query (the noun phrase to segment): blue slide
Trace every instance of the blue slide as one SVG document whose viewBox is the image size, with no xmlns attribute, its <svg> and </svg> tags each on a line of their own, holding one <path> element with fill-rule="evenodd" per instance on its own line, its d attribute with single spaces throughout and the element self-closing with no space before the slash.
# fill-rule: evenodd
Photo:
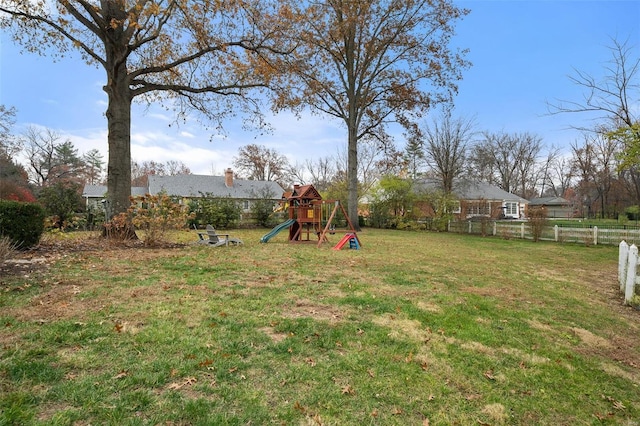
<svg viewBox="0 0 640 426">
<path fill-rule="evenodd" d="M 261 243 L 265 243 L 269 241 L 270 239 L 281 231 L 286 228 L 288 228 L 293 225 L 297 221 L 294 219 L 290 219 L 276 226 L 268 233 L 263 236 L 260 241 Z"/>
</svg>

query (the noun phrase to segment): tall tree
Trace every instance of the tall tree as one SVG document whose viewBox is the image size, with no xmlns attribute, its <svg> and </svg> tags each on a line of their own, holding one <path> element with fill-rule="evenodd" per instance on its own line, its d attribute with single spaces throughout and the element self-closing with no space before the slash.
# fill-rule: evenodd
<svg viewBox="0 0 640 426">
<path fill-rule="evenodd" d="M 104 160 L 102 155 L 98 149 L 93 149 L 83 154 L 82 159 L 85 165 L 86 183 L 93 185 L 97 184 L 102 181 L 103 174 L 104 168 Z"/>
<path fill-rule="evenodd" d="M 550 148 L 540 170 L 540 197 L 550 195 L 558 197 L 565 197 L 567 192 L 571 188 L 574 178 L 574 171 L 571 165 L 571 161 L 565 156 L 560 155 L 560 150 L 556 148 Z"/>
<path fill-rule="evenodd" d="M 62 136 L 52 129 L 42 129 L 31 126 L 26 131 L 23 137 L 25 149 L 29 164 L 30 177 L 34 185 L 42 187 L 61 181 L 73 181 L 79 184 L 85 180 L 85 163 L 78 153 L 78 150 L 70 140 L 62 140 Z"/>
<path fill-rule="evenodd" d="M 8 108 L 1 104 L 0 105 L 0 155 L 3 155 L 7 157 L 12 157 L 21 150 L 20 139 L 15 137 L 15 136 L 12 132 L 12 128 L 15 123 L 16 112 L 15 108 Z"/>
<path fill-rule="evenodd" d="M 450 101 L 457 88 L 456 82 L 461 78 L 461 71 L 469 65 L 463 58 L 464 52 L 453 52 L 448 45 L 454 32 L 454 23 L 469 12 L 455 6 L 451 0 L 324 0 L 317 2 L 290 2 L 300 20 L 292 27 L 292 35 L 299 46 L 293 59 L 286 63 L 286 71 L 291 72 L 300 84 L 297 90 L 281 91 L 278 107 L 300 107 L 309 106 L 312 110 L 335 117 L 343 122 L 347 130 L 348 168 L 348 213 L 352 223 L 358 224 L 358 143 L 365 139 L 388 140 L 385 130 L 387 124 L 394 121 L 407 125 L 414 114 L 419 115 L 437 103 Z"/>
<path fill-rule="evenodd" d="M 627 41 L 612 39 L 612 43 L 608 48 L 611 53 L 611 58 L 604 67 L 604 73 L 602 77 L 598 78 L 579 70 L 574 70 L 574 75 L 569 77 L 570 81 L 586 91 L 581 101 L 563 100 L 547 104 L 551 114 L 565 113 L 595 113 L 598 119 L 616 128 L 623 126 L 631 128 L 638 123 L 638 112 L 635 106 L 640 96 L 640 57 L 636 51 L 637 47 L 632 45 Z M 599 123 L 593 128 L 581 128 L 580 130 L 591 132 L 601 130 L 604 123 Z"/>
<path fill-rule="evenodd" d="M 83 159 L 79 154 L 77 149 L 70 140 L 67 140 L 55 147 L 54 160 L 55 173 L 54 180 L 57 181 L 73 181 L 79 184 L 83 183 L 85 179 L 86 168 Z"/>
<path fill-rule="evenodd" d="M 605 137 L 602 132 L 585 134 L 582 144 L 572 143 L 573 161 L 574 167 L 580 179 L 578 183 L 578 192 L 589 209 L 599 207 L 593 211 L 599 211 L 602 218 L 606 216 L 609 194 L 617 175 L 617 157 L 619 153 L 619 144 L 614 140 Z"/>
<path fill-rule="evenodd" d="M 314 159 L 305 159 L 305 167 L 310 177 L 310 181 L 318 191 L 323 192 L 328 190 L 337 173 L 338 169 L 336 159 L 331 156 L 327 156 L 323 157 L 319 157 Z"/>
<path fill-rule="evenodd" d="M 516 165 L 517 175 L 514 190 L 515 193 L 526 199 L 532 198 L 536 193 L 539 172 L 538 167 L 538 159 L 543 147 L 542 139 L 538 136 L 527 132 L 513 135 L 516 142 L 515 146 L 516 150 L 514 157 Z"/>
<path fill-rule="evenodd" d="M 542 141 L 538 136 L 528 133 L 516 134 L 484 132 L 481 141 L 473 146 L 469 157 L 470 163 L 470 178 L 486 181 L 497 185 L 505 191 L 515 193 L 525 198 L 532 194 L 535 183 L 537 159 L 542 148 Z"/>
<path fill-rule="evenodd" d="M 452 192 L 454 180 L 463 174 L 467 150 L 475 133 L 473 120 L 462 118 L 453 118 L 448 110 L 438 118 L 434 118 L 433 122 L 424 129 L 425 147 L 425 156 L 432 170 L 441 182 L 443 191 L 448 194 Z"/>
<path fill-rule="evenodd" d="M 273 181 L 277 182 L 284 187 L 288 186 L 289 179 L 288 172 L 290 168 L 289 163 L 286 157 L 275 150 L 261 145 L 250 144 L 240 148 L 236 157 L 234 157 L 233 164 L 236 169 L 238 174 L 250 180 Z"/>
<path fill-rule="evenodd" d="M 164 163 L 151 160 L 140 163 L 133 161 L 131 165 L 131 174 L 132 178 L 131 185 L 134 186 L 144 187 L 148 185 L 148 176 L 152 175 L 163 176 L 173 176 L 181 174 L 191 174 L 190 170 L 183 162 L 176 160 L 169 160 L 165 163 Z"/>
<path fill-rule="evenodd" d="M 574 75 L 570 76 L 570 81 L 585 90 L 581 100 L 560 100 L 548 105 L 551 114 L 567 113 L 577 113 L 595 116 L 594 127 L 579 129 L 591 133 L 605 132 L 605 137 L 618 141 L 622 146 L 620 169 L 634 187 L 633 193 L 636 203 L 640 203 L 640 116 L 637 105 L 640 100 L 640 57 L 636 45 L 632 45 L 629 40 L 612 39 L 609 48 L 611 57 L 604 67 L 602 76 L 597 77 L 576 69 Z"/>
<path fill-rule="evenodd" d="M 267 0 L 205 0 L 199 1 L 151 0 L 56 0 L 49 2 L 6 0 L 0 3 L 0 28 L 10 29 L 15 40 L 29 52 L 46 53 L 58 57 L 77 49 L 88 63 L 99 65 L 106 72 L 104 90 L 109 98 L 106 113 L 108 132 L 108 199 L 112 214 L 123 212 L 130 206 L 131 164 L 130 141 L 131 105 L 134 100 L 145 102 L 169 99 L 176 108 L 178 116 L 184 118 L 188 111 L 195 110 L 220 125 L 223 118 L 239 108 L 259 116 L 259 105 L 249 97 L 249 90 L 268 85 L 270 72 L 265 56 L 280 50 L 274 40 L 283 26 L 266 24 L 277 14 L 278 3 Z"/>
<path fill-rule="evenodd" d="M 422 173 L 423 167 L 426 163 L 424 152 L 424 141 L 422 140 L 422 136 L 417 128 L 412 128 L 407 134 L 407 140 L 403 154 L 408 170 L 409 177 L 415 179 Z"/>
<path fill-rule="evenodd" d="M 0 199 L 8 199 L 16 201 L 21 201 L 34 202 L 35 198 L 31 192 L 28 181 L 28 175 L 24 167 L 15 161 L 15 157 L 21 148 L 21 139 L 16 137 L 12 131 L 15 120 L 16 112 L 14 108 L 8 108 L 0 104 Z"/>
</svg>

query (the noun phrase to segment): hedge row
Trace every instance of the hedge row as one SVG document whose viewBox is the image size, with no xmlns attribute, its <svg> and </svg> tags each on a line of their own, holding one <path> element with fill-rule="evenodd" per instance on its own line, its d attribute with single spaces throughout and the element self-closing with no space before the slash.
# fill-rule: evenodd
<svg viewBox="0 0 640 426">
<path fill-rule="evenodd" d="M 0 200 L 0 236 L 7 236 L 19 249 L 26 249 L 38 243 L 44 230 L 45 211 L 42 206 L 32 203 L 25 203 L 13 201 Z"/>
</svg>

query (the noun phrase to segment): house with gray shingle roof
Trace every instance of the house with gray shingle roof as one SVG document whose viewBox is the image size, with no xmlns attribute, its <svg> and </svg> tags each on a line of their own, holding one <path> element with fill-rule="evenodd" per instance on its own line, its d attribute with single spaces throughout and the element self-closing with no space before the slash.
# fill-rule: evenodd
<svg viewBox="0 0 640 426">
<path fill-rule="evenodd" d="M 103 185 L 92 185 L 86 184 L 83 190 L 82 197 L 85 201 L 85 207 L 87 211 L 104 208 L 103 204 L 107 191 L 107 186 Z M 131 187 L 132 196 L 143 196 L 148 192 L 148 188 L 144 187 Z"/>
<path fill-rule="evenodd" d="M 476 217 L 487 217 L 496 218 L 519 219 L 524 218 L 526 211 L 526 207 L 529 202 L 525 199 L 486 182 L 475 182 L 464 180 L 459 180 L 453 183 L 453 195 L 458 198 L 459 204 L 459 208 L 454 213 L 458 215 L 461 219 L 470 219 Z M 441 183 L 435 179 L 423 179 L 415 182 L 415 187 L 418 192 L 433 192 L 440 189 Z"/>
<path fill-rule="evenodd" d="M 264 199 L 266 195 L 275 202 L 279 202 L 284 191 L 278 183 L 271 181 L 262 181 L 234 179 L 232 169 L 227 169 L 224 176 L 196 175 L 191 174 L 167 176 L 148 175 L 148 187 L 132 187 L 132 196 L 149 194 L 153 196 L 163 192 L 170 196 L 177 197 L 185 204 L 191 199 L 198 198 L 205 196 L 215 198 L 229 198 L 242 203 L 243 212 L 249 212 L 251 208 L 251 202 L 260 199 Z M 83 193 L 87 208 L 95 208 L 101 206 L 107 191 L 107 187 L 98 185 L 85 185 Z"/>
<path fill-rule="evenodd" d="M 158 176 L 152 174 L 148 178 L 148 193 L 154 195 L 163 192 L 171 196 L 179 197 L 185 201 L 205 196 L 215 198 L 229 198 L 241 202 L 244 212 L 250 211 L 252 200 L 264 199 L 266 195 L 274 201 L 280 201 L 284 191 L 278 183 L 271 181 L 265 181 L 234 179 L 232 169 L 227 169 L 224 176 L 194 175 Z"/>
</svg>

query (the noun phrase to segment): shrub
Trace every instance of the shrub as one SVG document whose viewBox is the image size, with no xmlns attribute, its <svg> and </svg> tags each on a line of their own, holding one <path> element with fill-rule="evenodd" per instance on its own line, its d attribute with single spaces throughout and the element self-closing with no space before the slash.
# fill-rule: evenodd
<svg viewBox="0 0 640 426">
<path fill-rule="evenodd" d="M 272 192 L 267 189 L 254 196 L 256 200 L 253 200 L 250 207 L 252 216 L 258 226 L 265 227 L 271 227 L 275 223 L 274 212 L 275 201 L 273 201 L 274 196 Z"/>
<path fill-rule="evenodd" d="M 11 201 L 0 200 L 0 236 L 5 236 L 9 238 L 16 248 L 22 249 L 26 249 L 33 246 L 38 243 L 43 232 L 45 215 L 44 209 L 40 205 L 32 203 L 26 203 Z"/>
<path fill-rule="evenodd" d="M 528 223 L 533 240 L 535 242 L 539 241 L 546 226 L 548 226 L 549 221 L 547 215 L 546 209 L 543 207 L 530 207 L 528 211 L 529 220 Z"/>
<path fill-rule="evenodd" d="M 145 246 L 153 247 L 164 243 L 167 232 L 171 230 L 184 228 L 187 224 L 187 220 L 189 216 L 185 208 L 179 204 L 175 202 L 166 194 L 152 195 L 148 194 L 144 196 L 132 197 L 132 205 L 126 214 L 133 225 L 139 230 L 145 231 L 142 239 Z"/>
<path fill-rule="evenodd" d="M 241 208 L 238 202 L 229 198 L 214 198 L 209 194 L 205 194 L 200 198 L 189 203 L 190 212 L 193 214 L 192 223 L 202 226 L 210 224 L 216 228 L 222 229 L 231 227 L 236 225 L 240 218 Z"/>
<path fill-rule="evenodd" d="M 39 199 L 43 204 L 47 212 L 52 218 L 53 227 L 61 229 L 68 228 L 73 229 L 75 213 L 82 209 L 82 202 L 80 185 L 73 182 L 59 182 L 53 185 L 43 188 L 40 192 Z"/>
<path fill-rule="evenodd" d="M 640 206 L 636 205 L 635 205 L 628 207 L 625 209 L 625 213 L 628 219 L 634 221 L 636 221 L 640 220 Z"/>
</svg>

